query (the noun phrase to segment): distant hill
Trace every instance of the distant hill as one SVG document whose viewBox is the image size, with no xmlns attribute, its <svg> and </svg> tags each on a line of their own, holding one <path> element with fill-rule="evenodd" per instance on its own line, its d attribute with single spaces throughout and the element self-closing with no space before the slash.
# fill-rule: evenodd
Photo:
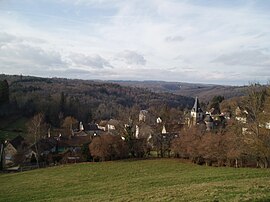
<svg viewBox="0 0 270 202">
<path fill-rule="evenodd" d="M 193 99 L 190 97 L 172 94 L 168 90 L 168 92 L 165 91 L 155 92 L 142 88 L 135 86 L 126 86 L 114 83 L 105 82 L 101 81 L 58 78 L 45 78 L 29 76 L 7 75 L 0 75 L 0 81 L 5 79 L 9 82 L 11 94 L 16 95 L 21 95 L 22 92 L 25 97 L 28 94 L 32 94 L 39 95 L 41 99 L 42 97 L 51 96 L 60 92 L 79 98 L 82 100 L 88 99 L 94 99 L 98 102 L 107 102 L 115 101 L 120 104 L 124 106 L 131 106 L 135 104 L 142 106 L 149 107 L 153 103 L 161 104 L 162 103 L 166 104 L 172 107 L 186 107 L 192 105 Z"/>
<path fill-rule="evenodd" d="M 18 113 L 24 117 L 30 117 L 39 112 L 45 113 L 47 122 L 56 126 L 59 126 L 60 122 L 59 117 L 61 111 L 64 116 L 73 116 L 82 121 L 86 121 L 116 118 L 121 118 L 127 113 L 129 108 L 136 107 L 137 114 L 139 109 L 146 109 L 153 107 L 159 110 L 162 106 L 166 106 L 180 109 L 191 108 L 195 98 L 170 93 L 164 91 L 159 93 L 151 91 L 147 89 L 134 86 L 125 86 L 115 83 L 102 81 L 56 78 L 45 78 L 29 76 L 7 75 L 0 75 L 0 81 L 5 79 L 9 82 L 10 100 L 11 106 L 4 108 L 0 111 L 0 118 L 11 117 L 11 115 L 18 117 Z"/>
<path fill-rule="evenodd" d="M 221 95 L 225 97 L 226 98 L 230 98 L 237 97 L 245 95 L 245 91 L 247 87 L 248 86 L 230 86 L 210 84 L 200 84 L 192 83 L 176 82 L 154 81 L 125 81 L 119 80 L 121 81 L 109 81 L 111 82 L 119 84 L 125 86 L 137 87 L 141 88 L 145 88 L 151 91 L 159 93 L 166 92 L 167 92 L 179 95 L 191 97 L 198 97 L 202 100 L 204 101 L 208 101 L 213 97 L 217 95 Z"/>
</svg>

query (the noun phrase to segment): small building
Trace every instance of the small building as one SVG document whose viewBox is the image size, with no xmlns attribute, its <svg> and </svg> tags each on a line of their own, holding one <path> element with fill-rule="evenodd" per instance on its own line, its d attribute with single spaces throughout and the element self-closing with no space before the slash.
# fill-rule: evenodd
<svg viewBox="0 0 270 202">
<path fill-rule="evenodd" d="M 116 129 L 120 124 L 121 123 L 117 120 L 115 119 L 111 119 L 108 121 L 103 120 L 97 125 L 98 129 L 99 129 L 103 131 L 112 131 L 116 130 Z"/>
<path fill-rule="evenodd" d="M 157 125 L 158 124 L 162 123 L 162 120 L 159 116 L 156 121 Z"/>
<path fill-rule="evenodd" d="M 10 141 L 7 141 L 6 145 L 4 149 L 4 165 L 6 166 L 10 166 L 14 165 L 15 161 L 15 156 L 18 152 L 20 150 L 26 149 L 27 145 L 24 138 L 20 135 L 19 135 Z"/>
<path fill-rule="evenodd" d="M 204 120 L 204 121 L 206 125 L 206 130 L 209 131 L 213 129 L 214 127 L 214 121 L 210 114 L 207 114 Z"/>
<path fill-rule="evenodd" d="M 4 149 L 4 157 L 5 155 L 4 159 L 5 157 L 4 163 L 5 167 L 8 166 L 12 166 L 14 163 L 14 158 L 17 153 L 17 149 L 9 142 L 8 142 Z"/>
<path fill-rule="evenodd" d="M 109 121 L 103 120 L 101 120 L 99 124 L 97 124 L 98 129 L 105 131 L 106 131 L 107 123 Z"/>
<path fill-rule="evenodd" d="M 139 122 L 146 122 L 147 118 L 148 112 L 147 110 L 141 110 L 139 114 Z"/>
<path fill-rule="evenodd" d="M 103 131 L 105 130 L 100 129 L 98 126 L 98 124 L 93 123 L 89 123 L 85 126 L 85 130 L 87 134 L 92 135 L 100 135 L 105 132 Z"/>
<path fill-rule="evenodd" d="M 240 122 L 245 124 L 246 122 L 247 124 L 247 118 L 248 112 L 246 110 L 240 109 L 239 105 L 235 110 L 235 119 Z"/>
</svg>

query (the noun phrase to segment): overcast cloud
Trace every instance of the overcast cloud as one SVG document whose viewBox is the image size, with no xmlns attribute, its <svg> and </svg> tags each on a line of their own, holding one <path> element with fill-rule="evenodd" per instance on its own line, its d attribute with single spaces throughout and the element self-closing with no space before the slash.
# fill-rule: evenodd
<svg viewBox="0 0 270 202">
<path fill-rule="evenodd" d="M 59 1 L 49 0 L 29 0 L 25 1 L 4 0 L 0 2 L 0 73 L 11 74 L 27 74 L 39 76 L 56 76 L 87 79 L 159 80 L 243 85 L 253 81 L 265 83 L 270 79 L 269 71 L 270 67 L 270 1 L 240 0 L 223 0 L 219 1 L 201 0 L 186 0 L 182 1 L 172 0 L 131 0 L 127 1 L 117 0 L 106 1 L 100 0 L 63 0 Z"/>
<path fill-rule="evenodd" d="M 118 53 L 115 58 L 117 60 L 121 60 L 125 62 L 126 64 L 133 65 L 133 64 L 136 65 L 145 65 L 146 63 L 146 61 L 143 55 L 139 54 L 134 51 L 125 50 L 125 51 Z"/>
</svg>

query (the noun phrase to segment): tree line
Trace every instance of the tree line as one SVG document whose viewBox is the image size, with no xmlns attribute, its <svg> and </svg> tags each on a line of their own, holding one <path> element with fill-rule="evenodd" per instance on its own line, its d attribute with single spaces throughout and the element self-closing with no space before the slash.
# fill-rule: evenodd
<svg viewBox="0 0 270 202">
<path fill-rule="evenodd" d="M 265 168 L 269 167 L 270 159 L 270 92 L 270 88 L 256 84 L 252 84 L 248 89 L 247 96 L 238 99 L 238 103 L 232 102 L 230 108 L 226 102 L 227 109 L 235 109 L 240 106 L 241 112 L 240 114 L 234 114 L 234 118 L 227 120 L 226 127 L 211 132 L 207 132 L 204 125 L 201 125 L 183 130 L 180 137 L 175 139 L 172 144 L 172 149 L 176 157 L 191 159 L 194 163 L 201 164 L 223 166 L 232 166 L 236 167 L 245 166 L 255 166 Z M 235 119 L 235 116 L 241 116 L 239 120 Z"/>
<path fill-rule="evenodd" d="M 61 127 L 62 118 L 68 116 L 72 116 L 83 122 L 93 122 L 105 119 L 115 118 L 119 118 L 132 108 L 138 108 L 145 109 L 151 107 L 158 108 L 163 105 L 167 105 L 171 108 L 180 109 L 189 108 L 192 104 L 193 98 L 170 94 L 157 94 L 141 88 L 124 87 L 117 84 L 107 83 L 96 81 L 89 81 L 54 78 L 46 78 L 15 76 L 5 76 L 6 79 L 0 83 L 0 89 L 1 95 L 0 106 L 9 101 L 9 107 L 3 107 L 0 113 L 0 118 L 15 115 L 21 115 L 27 117 L 32 117 L 36 114 L 41 112 L 44 114 L 46 122 L 55 127 Z"/>
</svg>

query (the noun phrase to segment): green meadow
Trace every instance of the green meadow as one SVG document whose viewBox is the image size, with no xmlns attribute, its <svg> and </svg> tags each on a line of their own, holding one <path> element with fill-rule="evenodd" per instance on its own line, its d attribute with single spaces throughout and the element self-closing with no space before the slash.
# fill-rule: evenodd
<svg viewBox="0 0 270 202">
<path fill-rule="evenodd" d="M 0 201 L 6 202 L 11 201 L 262 201 L 270 201 L 270 169 L 242 168 L 206 167 L 183 162 L 177 159 L 150 159 L 148 160 L 133 160 L 93 163 L 86 163 L 65 165 L 23 172 L 17 173 L 0 174 Z"/>
</svg>

